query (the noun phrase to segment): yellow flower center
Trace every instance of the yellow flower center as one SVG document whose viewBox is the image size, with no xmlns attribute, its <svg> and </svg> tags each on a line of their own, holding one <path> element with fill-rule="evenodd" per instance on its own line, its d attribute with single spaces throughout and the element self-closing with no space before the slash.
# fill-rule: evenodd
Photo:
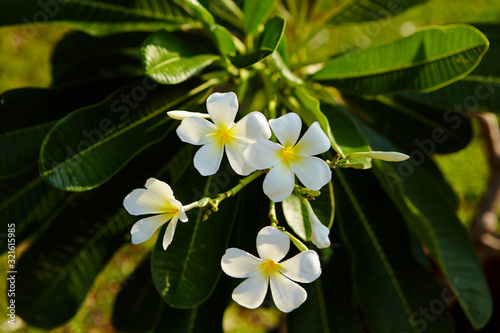
<svg viewBox="0 0 500 333">
<path fill-rule="evenodd" d="M 295 156 L 295 151 L 294 147 L 287 147 L 289 148 L 285 148 L 281 151 L 282 159 L 289 162 L 293 160 Z"/>
<path fill-rule="evenodd" d="M 216 132 L 217 139 L 224 143 L 231 139 L 231 129 L 218 128 L 217 133 Z"/>
<path fill-rule="evenodd" d="M 265 275 L 267 277 L 272 274 L 277 274 L 278 272 L 279 264 L 278 264 L 274 261 L 270 259 L 266 259 L 259 267 Z"/>
</svg>

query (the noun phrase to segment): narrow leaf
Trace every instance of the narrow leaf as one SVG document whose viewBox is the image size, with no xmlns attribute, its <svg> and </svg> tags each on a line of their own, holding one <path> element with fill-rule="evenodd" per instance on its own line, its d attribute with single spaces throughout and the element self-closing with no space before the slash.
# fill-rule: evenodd
<svg viewBox="0 0 500 333">
<path fill-rule="evenodd" d="M 245 22 L 245 28 L 248 34 L 253 34 L 257 29 L 260 24 L 264 22 L 267 17 L 273 9 L 276 2 L 276 0 L 245 0 L 243 4 L 243 10 L 245 17 L 244 24 Z"/>
</svg>

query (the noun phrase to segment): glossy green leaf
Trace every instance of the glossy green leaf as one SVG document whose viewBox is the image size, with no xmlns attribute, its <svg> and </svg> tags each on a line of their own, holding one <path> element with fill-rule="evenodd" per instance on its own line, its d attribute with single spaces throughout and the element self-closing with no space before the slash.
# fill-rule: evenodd
<svg viewBox="0 0 500 333">
<path fill-rule="evenodd" d="M 158 29 L 178 29 L 183 26 L 196 23 L 182 7 L 169 0 L 162 1 L 156 0 L 142 1 L 134 0 L 124 1 L 104 0 L 73 0 L 41 2 L 37 0 L 26 0 L 21 3 L 7 1 L 0 4 L 0 11 L 4 18 L 0 25 L 25 24 L 25 36 L 33 36 L 37 30 L 36 25 L 49 22 L 57 22 L 73 28 L 81 30 L 93 35 L 103 35 L 117 32 L 134 31 L 154 31 Z"/>
<path fill-rule="evenodd" d="M 448 185 L 433 163 L 431 159 L 427 158 L 422 162 L 418 160 L 411 160 L 395 164 L 376 163 L 376 174 L 388 195 L 404 216 L 406 222 L 421 242 L 429 251 L 445 276 L 450 289 L 457 297 L 459 303 L 474 327 L 478 328 L 484 326 L 490 318 L 492 311 L 491 296 L 477 255 L 466 231 L 456 215 L 455 211 L 456 207 L 453 199 L 449 195 Z M 363 129 L 373 148 L 385 150 L 397 150 L 397 147 L 382 136 L 372 130 Z"/>
<path fill-rule="evenodd" d="M 209 83 L 202 85 L 197 81 L 191 81 L 175 86 L 161 86 L 145 78 L 117 91 L 101 103 L 77 110 L 64 118 L 54 126 L 44 140 L 40 155 L 40 170 L 43 177 L 54 186 L 68 191 L 85 191 L 100 185 L 109 179 L 140 151 L 162 139 L 172 128 L 172 121 L 164 112 L 178 107 L 197 94 L 209 88 Z"/>
<path fill-rule="evenodd" d="M 379 21 L 385 19 L 391 19 L 392 17 L 401 13 L 407 9 L 413 6 L 426 2 L 426 0 L 402 0 L 398 1 L 390 0 L 350 0 L 343 3 L 342 7 L 338 11 L 336 15 L 332 18 L 331 23 L 336 24 L 342 24 L 375 21 Z"/>
<path fill-rule="evenodd" d="M 170 306 L 178 308 L 189 308 L 199 305 L 207 299 L 213 291 L 221 274 L 220 261 L 226 249 L 231 229 L 235 219 L 239 201 L 233 197 L 222 202 L 219 206 L 219 211 L 211 214 L 207 221 L 202 221 L 204 210 L 196 209 L 188 212 L 189 221 L 185 223 L 178 222 L 173 240 L 165 252 L 162 245 L 163 236 L 159 237 L 152 255 L 152 274 L 156 287 L 164 299 Z M 208 178 L 203 177 L 191 166 L 186 174 L 173 184 L 176 198 L 184 204 L 188 204 L 207 196 L 215 196 L 219 187 L 216 180 L 228 175 L 227 171 L 222 170 L 215 175 Z M 160 235 L 164 235 L 165 225 L 160 231 Z"/>
<path fill-rule="evenodd" d="M 34 168 L 15 177 L 3 180 L 0 180 L 0 223 L 2 230 L 7 230 L 9 224 L 15 224 L 15 239 L 18 244 L 30 236 L 32 232 L 37 232 L 42 230 L 52 222 L 53 216 L 57 214 L 57 210 L 61 208 L 63 202 L 68 195 L 64 192 L 56 189 L 45 182 L 39 175 L 37 166 Z M 7 238 L 0 237 L 0 252 L 7 251 Z"/>
<path fill-rule="evenodd" d="M 311 229 L 307 209 L 304 204 L 300 201 L 299 196 L 293 194 L 282 202 L 282 206 L 284 215 L 287 223 L 300 238 L 305 241 L 310 241 Z M 331 228 L 334 219 L 335 207 L 334 195 L 333 190 L 333 186 L 331 182 L 321 190 L 321 195 L 317 196 L 314 200 L 310 202 L 312 208 L 318 218 L 323 224 L 329 228 Z"/>
<path fill-rule="evenodd" d="M 407 37 L 388 44 L 372 47 L 332 59 L 324 67 L 310 78 L 342 90 L 370 96 L 392 92 L 413 91 L 431 91 L 456 81 L 466 76 L 477 66 L 488 49 L 489 43 L 485 36 L 476 28 L 466 25 L 448 25 L 450 26 L 425 28 Z"/>
<path fill-rule="evenodd" d="M 405 153 L 410 154 L 417 150 L 421 151 L 427 156 L 436 153 L 449 153 L 458 151 L 466 147 L 473 135 L 471 122 L 467 114 L 433 107 L 401 97 L 392 98 L 380 96 L 373 100 L 368 100 L 352 97 L 345 97 L 350 106 L 358 111 L 357 115 L 366 123 L 384 133 L 401 147 Z"/>
<path fill-rule="evenodd" d="M 206 53 L 200 46 L 200 44 L 192 40 L 193 36 L 173 34 L 164 30 L 156 32 L 146 39 L 141 47 L 141 58 L 146 74 L 158 82 L 165 84 L 176 84 L 185 81 L 198 73 L 215 61 L 219 59 L 218 55 Z"/>
<path fill-rule="evenodd" d="M 248 34 L 252 34 L 256 31 L 259 25 L 264 22 L 269 15 L 272 11 L 275 5 L 276 0 L 245 0 L 243 4 L 244 20 L 245 28 Z"/>
<path fill-rule="evenodd" d="M 5 178 L 26 170 L 38 161 L 40 148 L 45 137 L 58 120 L 74 110 L 101 101 L 114 90 L 130 81 L 132 79 L 99 79 L 83 81 L 77 83 L 50 88 L 23 88 L 7 91 L 0 95 L 0 149 L 2 156 L 0 163 L 0 178 Z"/>
<path fill-rule="evenodd" d="M 285 20 L 281 17 L 275 16 L 266 23 L 264 30 L 256 41 L 255 50 L 243 55 L 231 56 L 229 58 L 232 64 L 233 64 L 237 67 L 242 68 L 248 67 L 262 60 L 273 53 L 278 46 L 284 33 L 285 27 Z"/>
<path fill-rule="evenodd" d="M 356 297 L 370 332 L 437 332 L 453 332 L 453 326 L 447 307 L 449 293 L 444 297 L 441 289 L 430 272 L 421 266 L 414 258 L 408 231 L 405 226 L 403 218 L 384 192 L 371 170 L 360 171 L 336 169 L 333 181 L 335 187 L 337 203 L 337 220 L 344 246 L 348 248 L 352 264 L 352 279 Z M 420 310 L 432 308 L 434 312 L 433 320 L 428 320 Z"/>
<path fill-rule="evenodd" d="M 145 75 L 140 59 L 140 45 L 149 35 L 149 33 L 140 32 L 115 34 L 110 36 L 102 37 L 91 36 L 79 31 L 75 31 L 65 35 L 55 46 L 51 56 L 52 81 L 52 85 L 57 85 L 77 81 L 84 79 L 110 77 L 137 77 Z"/>
<path fill-rule="evenodd" d="M 424 94 L 416 93 L 406 93 L 405 96 L 419 101 L 426 104 L 456 111 L 486 111 L 500 113 L 500 100 L 498 92 L 500 89 L 500 68 L 497 64 L 500 57 L 500 34 L 498 31 L 498 25 L 479 25 L 476 27 L 483 32 L 490 42 L 490 47 L 480 63 L 469 75 L 454 83 L 432 92 Z"/>
</svg>

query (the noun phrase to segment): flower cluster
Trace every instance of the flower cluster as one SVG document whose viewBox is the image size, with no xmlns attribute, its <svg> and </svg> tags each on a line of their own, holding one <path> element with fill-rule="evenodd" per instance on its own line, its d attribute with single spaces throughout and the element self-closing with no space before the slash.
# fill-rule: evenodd
<svg viewBox="0 0 500 333">
<path fill-rule="evenodd" d="M 277 219 L 274 210 L 274 203 L 295 198 L 307 213 L 311 232 L 311 241 L 318 248 L 330 247 L 329 228 L 322 223 L 314 212 L 310 203 L 311 193 L 320 194 L 319 190 L 331 181 L 331 167 L 348 164 L 350 158 L 361 157 L 377 158 L 394 161 L 406 159 L 407 155 L 391 152 L 357 152 L 335 161 L 333 166 L 316 156 L 331 149 L 331 142 L 318 122 L 313 123 L 299 140 L 303 122 L 297 114 L 289 113 L 268 121 L 264 115 L 258 111 L 252 112 L 235 122 L 238 109 L 237 95 L 231 93 L 215 93 L 208 97 L 206 103 L 208 114 L 175 110 L 167 112 L 170 117 L 181 121 L 176 133 L 183 142 L 201 146 L 194 155 L 194 167 L 204 176 L 213 175 L 219 170 L 224 153 L 234 171 L 244 177 L 237 186 L 213 199 L 205 198 L 184 206 L 176 199 L 170 185 L 153 178 L 148 179 L 144 189 L 136 189 L 124 198 L 124 207 L 132 215 L 152 215 L 136 222 L 131 229 L 132 243 L 137 244 L 149 239 L 161 226 L 170 221 L 164 234 L 162 244 L 165 251 L 172 242 L 178 221 L 188 222 L 186 211 L 196 207 L 215 211 L 219 202 L 235 194 L 262 173 L 267 172 L 263 185 L 263 191 L 271 201 L 271 225 L 261 229 L 257 236 L 257 250 L 259 258 L 237 248 L 228 248 L 221 261 L 222 270 L 231 277 L 246 278 L 233 292 L 233 300 L 246 308 L 255 308 L 261 305 L 270 286 L 272 296 L 278 309 L 287 313 L 300 306 L 307 298 L 307 292 L 295 282 L 311 283 L 321 275 L 320 259 L 317 253 L 309 249 L 296 238 L 277 225 Z M 290 248 L 291 239 L 301 252 L 293 257 L 283 261 Z M 295 177 L 299 179 L 304 187 L 296 186 Z M 276 140 L 271 140 L 273 132 Z"/>
</svg>

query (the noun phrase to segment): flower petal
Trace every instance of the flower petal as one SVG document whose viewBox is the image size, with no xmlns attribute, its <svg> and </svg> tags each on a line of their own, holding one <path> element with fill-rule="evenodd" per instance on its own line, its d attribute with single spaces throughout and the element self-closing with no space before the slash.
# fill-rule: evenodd
<svg viewBox="0 0 500 333">
<path fill-rule="evenodd" d="M 274 133 L 281 144 L 286 148 L 290 148 L 294 146 L 300 134 L 302 123 L 300 117 L 295 113 L 289 113 L 277 119 L 272 119 L 268 121 Z"/>
<path fill-rule="evenodd" d="M 178 216 L 174 216 L 171 221 L 168 225 L 165 231 L 162 244 L 164 250 L 167 250 L 167 248 L 171 243 L 173 239 L 175 231 L 177 224 Z"/>
<path fill-rule="evenodd" d="M 320 276 L 322 271 L 318 254 L 312 250 L 308 250 L 303 252 L 302 252 L 287 260 L 280 263 L 279 271 L 284 275 L 290 279 L 298 282 L 305 283 L 309 283 L 314 281 Z"/>
<path fill-rule="evenodd" d="M 319 158 L 315 157 L 308 157 L 300 156 L 290 163 L 293 171 L 297 176 L 304 186 L 312 190 L 319 190 L 331 180 L 331 172 L 330 168 L 327 163 L 323 160 Z"/>
<path fill-rule="evenodd" d="M 162 181 L 160 181 L 154 178 L 149 178 L 146 183 L 145 185 L 146 189 L 163 201 L 167 203 L 169 203 L 170 199 L 174 198 L 173 190 L 171 188 L 168 184 Z"/>
<path fill-rule="evenodd" d="M 262 274 L 257 274 L 250 277 L 237 286 L 233 292 L 232 295 L 233 300 L 242 306 L 250 309 L 254 309 L 258 307 L 263 303 L 268 287 L 269 279 Z"/>
<path fill-rule="evenodd" d="M 165 202 L 149 191 L 145 189 L 135 189 L 129 194 L 124 198 L 123 204 L 126 210 L 132 215 L 138 215 L 163 213 L 167 211 L 167 206 Z"/>
<path fill-rule="evenodd" d="M 330 230 L 324 225 L 321 222 L 317 216 L 314 212 L 310 203 L 306 199 L 305 204 L 308 212 L 310 224 L 312 229 L 311 240 L 318 248 L 325 248 L 330 246 L 330 241 L 329 237 Z"/>
<path fill-rule="evenodd" d="M 257 250 L 261 259 L 265 260 L 269 259 L 274 261 L 277 263 L 286 256 L 289 250 L 290 246 L 290 240 L 288 236 L 283 232 L 276 228 L 271 226 L 267 226 L 260 230 L 257 236 Z"/>
<path fill-rule="evenodd" d="M 238 174 L 244 176 L 248 175 L 256 169 L 247 164 L 244 158 L 244 154 L 245 150 L 249 147 L 248 143 L 240 141 L 236 139 L 232 139 L 225 142 L 225 150 L 230 164 L 233 170 Z"/>
<path fill-rule="evenodd" d="M 181 120 L 185 119 L 189 117 L 198 117 L 208 119 L 210 119 L 210 115 L 206 113 L 202 113 L 186 111 L 176 110 L 172 110 L 174 111 L 168 111 L 167 114 L 170 117 L 177 120 Z"/>
<path fill-rule="evenodd" d="M 283 147 L 276 143 L 263 139 L 249 146 L 249 148 L 245 150 L 244 155 L 245 160 L 247 164 L 256 169 L 260 170 L 269 168 L 277 164 L 281 160 L 280 153 L 283 149 Z"/>
<path fill-rule="evenodd" d="M 215 140 L 200 148 L 196 153 L 194 157 L 194 164 L 195 168 L 199 171 L 201 175 L 206 176 L 215 174 L 218 170 L 222 159 L 224 148 L 223 143 L 219 140 Z"/>
<path fill-rule="evenodd" d="M 244 278 L 252 276 L 259 273 L 258 267 L 262 262 L 262 260 L 240 249 L 234 248 L 230 248 L 226 250 L 226 251 L 221 260 L 221 266 L 223 271 L 228 275 L 235 278 Z"/>
<path fill-rule="evenodd" d="M 256 111 L 247 115 L 238 121 L 231 130 L 231 136 L 240 140 L 251 143 L 254 143 L 261 139 L 268 139 L 271 137 L 272 133 L 266 118 L 262 113 Z"/>
<path fill-rule="evenodd" d="M 273 299 L 278 309 L 283 312 L 287 313 L 299 307 L 307 298 L 307 292 L 299 285 L 280 274 L 270 274 L 270 282 Z"/>
<path fill-rule="evenodd" d="M 236 94 L 232 92 L 226 93 L 213 93 L 208 97 L 206 102 L 207 110 L 211 117 L 214 123 L 219 129 L 223 129 L 228 130 L 233 126 L 234 122 L 238 109 L 238 102 Z"/>
<path fill-rule="evenodd" d="M 143 242 L 151 238 L 155 231 L 159 228 L 173 216 L 170 214 L 161 214 L 142 219 L 136 222 L 132 227 L 130 232 L 131 234 L 131 242 L 134 244 L 138 244 Z"/>
<path fill-rule="evenodd" d="M 177 134 L 182 141 L 195 145 L 202 145 L 210 142 L 214 140 L 217 128 L 214 124 L 210 122 L 205 119 L 198 117 L 191 117 L 184 119 L 176 130 Z"/>
<path fill-rule="evenodd" d="M 319 122 L 314 122 L 309 128 L 296 145 L 294 150 L 296 154 L 304 156 L 308 156 L 323 153 L 329 150 L 331 146 L 330 140 L 325 133 L 321 128 Z"/>
<path fill-rule="evenodd" d="M 284 162 L 280 162 L 273 167 L 266 176 L 263 183 L 263 191 L 272 201 L 276 202 L 280 202 L 290 196 L 293 190 L 295 183 L 295 179 L 293 170 L 289 164 Z"/>
<path fill-rule="evenodd" d="M 178 214 L 179 218 L 182 222 L 187 222 L 188 220 L 188 218 L 183 207 L 181 202 L 175 199 L 170 199 L 170 205 L 178 210 Z"/>
</svg>

